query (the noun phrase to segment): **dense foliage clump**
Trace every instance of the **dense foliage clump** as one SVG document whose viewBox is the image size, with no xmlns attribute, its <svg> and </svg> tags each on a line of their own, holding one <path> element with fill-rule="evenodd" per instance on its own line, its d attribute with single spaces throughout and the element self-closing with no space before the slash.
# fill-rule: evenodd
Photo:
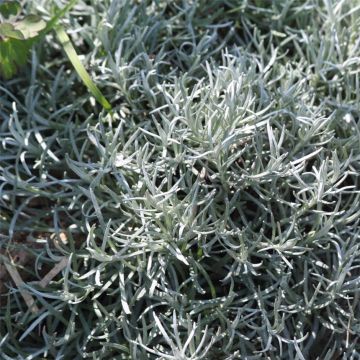
<svg viewBox="0 0 360 360">
<path fill-rule="evenodd" d="M 79 0 L 63 21 L 87 70 L 112 106 L 110 114 L 98 105 L 74 73 L 60 45 L 49 34 L 34 48 L 28 66 L 13 79 L 0 82 L 0 253 L 1 259 L 0 358 L 9 359 L 241 359 L 357 359 L 360 355 L 360 206 L 360 87 L 360 7 L 357 0 L 137 1 L 105 0 Z M 52 1 L 27 1 L 27 11 L 48 19 L 52 17 Z M 64 258 L 66 266 L 50 281 L 40 282 Z M 6 272 L 16 267 L 25 284 L 15 284 Z M 29 307 L 22 294 L 30 294 L 37 308 Z"/>
</svg>

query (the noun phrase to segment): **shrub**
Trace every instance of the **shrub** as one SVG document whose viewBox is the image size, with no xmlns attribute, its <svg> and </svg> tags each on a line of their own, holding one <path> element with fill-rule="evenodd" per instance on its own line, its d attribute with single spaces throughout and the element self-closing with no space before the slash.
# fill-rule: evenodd
<svg viewBox="0 0 360 360">
<path fill-rule="evenodd" d="M 30 71 L 1 84 L 0 167 L 1 244 L 4 262 L 24 250 L 27 263 L 17 263 L 27 291 L 36 302 L 37 311 L 27 307 L 19 288 L 9 281 L 1 296 L 0 350 L 3 358 L 184 359 L 356 359 L 359 355 L 359 189 L 359 46 L 357 38 L 359 8 L 354 1 L 255 1 L 79 1 L 65 20 L 75 30 L 72 36 L 95 83 L 102 89 L 115 111 L 106 114 L 85 90 L 49 34 L 45 47 L 34 47 Z M 64 256 L 67 261 L 64 270 L 42 288 L 40 281 Z M 46 0 L 29 4 L 46 19 L 51 8 Z"/>
</svg>

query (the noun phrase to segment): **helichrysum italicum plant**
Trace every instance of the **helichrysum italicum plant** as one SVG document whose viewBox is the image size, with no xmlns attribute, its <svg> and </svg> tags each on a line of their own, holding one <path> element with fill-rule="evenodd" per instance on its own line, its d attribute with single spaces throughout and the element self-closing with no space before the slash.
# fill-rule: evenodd
<svg viewBox="0 0 360 360">
<path fill-rule="evenodd" d="M 0 355 L 5 359 L 231 359 L 357 359 L 360 355 L 359 285 L 360 249 L 359 205 L 360 195 L 359 63 L 360 53 L 358 35 L 360 8 L 357 1 L 216 1 L 80 1 L 63 20 L 92 78 L 113 106 L 114 114 L 106 114 L 85 91 L 50 36 L 46 38 L 47 47 L 35 47 L 27 73 L 1 84 L 0 113 L 0 207 L 2 260 L 24 248 L 30 260 L 19 269 L 27 292 L 34 298 L 39 311 L 30 311 L 17 288 L 8 278 L 1 294 Z M 68 266 L 43 288 L 39 282 L 65 255 Z M 29 10 L 50 17 L 50 1 L 28 2 Z"/>
</svg>

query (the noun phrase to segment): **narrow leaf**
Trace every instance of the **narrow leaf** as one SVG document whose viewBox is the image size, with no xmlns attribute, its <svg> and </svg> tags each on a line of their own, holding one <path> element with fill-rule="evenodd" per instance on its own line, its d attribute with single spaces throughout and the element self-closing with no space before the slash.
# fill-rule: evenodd
<svg viewBox="0 0 360 360">
<path fill-rule="evenodd" d="M 80 60 L 72 44 L 70 39 L 62 26 L 57 26 L 55 29 L 57 36 L 65 51 L 68 57 L 75 69 L 78 75 L 96 99 L 107 111 L 111 111 L 111 106 L 99 89 L 94 83 L 91 79 L 88 73 L 83 65 Z"/>
<path fill-rule="evenodd" d="M 21 277 L 14 264 L 10 264 L 9 262 L 5 262 L 4 264 L 7 270 L 18 289 L 30 311 L 34 313 L 38 313 L 39 311 L 34 299 L 27 291 L 23 289 L 24 282 Z"/>
<path fill-rule="evenodd" d="M 43 31 L 42 33 L 45 34 L 49 32 L 51 30 L 57 25 L 59 20 L 74 6 L 77 1 L 78 0 L 71 0 L 68 4 L 61 9 L 47 22 L 46 27 Z"/>
</svg>

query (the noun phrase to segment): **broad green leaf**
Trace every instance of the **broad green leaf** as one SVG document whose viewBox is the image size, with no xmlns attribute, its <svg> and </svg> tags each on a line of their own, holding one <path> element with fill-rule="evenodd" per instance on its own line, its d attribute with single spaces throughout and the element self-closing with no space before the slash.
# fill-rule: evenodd
<svg viewBox="0 0 360 360">
<path fill-rule="evenodd" d="M 26 63 L 28 53 L 40 31 L 45 28 L 46 24 L 42 19 L 34 15 L 28 15 L 23 20 L 13 23 L 4 23 L 0 24 L 0 76 L 6 79 L 11 78 L 18 70 L 22 66 Z"/>
<path fill-rule="evenodd" d="M 8 38 L 17 39 L 21 40 L 24 39 L 24 36 L 21 31 L 15 29 L 13 24 L 9 23 L 1 23 L 0 26 L 0 38 L 6 39 Z"/>
<path fill-rule="evenodd" d="M 25 39 L 36 37 L 39 33 L 41 31 L 46 28 L 46 22 L 39 17 L 40 16 L 32 15 L 28 15 L 23 19 L 14 23 L 14 28 L 22 33 Z"/>
<path fill-rule="evenodd" d="M 30 40 L 7 39 L 0 41 L 0 76 L 6 79 L 11 78 L 18 70 L 22 66 L 26 63 L 28 53 L 33 43 L 34 42 Z"/>
<path fill-rule="evenodd" d="M 1 3 L 0 4 L 0 13 L 3 17 L 8 18 L 13 15 L 14 16 L 15 16 L 20 12 L 21 8 L 21 6 L 19 2 L 17 1 L 5 1 Z"/>
<path fill-rule="evenodd" d="M 103 95 L 99 89 L 94 83 L 91 79 L 90 76 L 81 62 L 72 44 L 70 39 L 62 26 L 57 26 L 55 29 L 58 38 L 64 49 L 64 50 L 76 71 L 78 75 L 96 99 L 106 110 L 110 111 L 112 107 Z"/>
</svg>

